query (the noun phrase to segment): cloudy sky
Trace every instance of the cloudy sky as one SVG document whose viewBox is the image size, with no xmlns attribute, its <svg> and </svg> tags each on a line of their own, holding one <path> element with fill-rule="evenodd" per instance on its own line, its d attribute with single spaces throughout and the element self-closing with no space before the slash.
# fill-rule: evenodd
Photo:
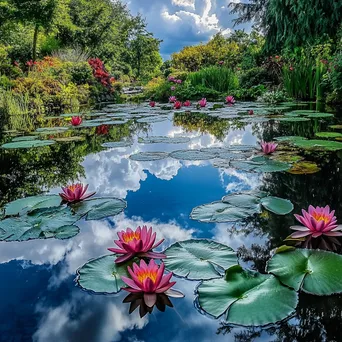
<svg viewBox="0 0 342 342">
<path fill-rule="evenodd" d="M 126 0 L 129 7 L 133 14 L 141 13 L 147 20 L 149 31 L 153 32 L 156 37 L 163 40 L 161 47 L 161 52 L 164 59 L 166 59 L 174 52 L 180 51 L 182 47 L 208 41 L 214 34 L 220 31 L 227 36 L 231 31 L 233 26 L 232 22 L 233 16 L 229 14 L 230 9 L 228 7 L 229 2 L 237 2 L 241 0 Z"/>
</svg>

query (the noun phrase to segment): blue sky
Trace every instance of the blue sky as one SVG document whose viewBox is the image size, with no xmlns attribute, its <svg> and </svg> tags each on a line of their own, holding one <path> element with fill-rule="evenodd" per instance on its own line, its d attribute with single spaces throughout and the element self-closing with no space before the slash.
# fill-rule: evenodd
<svg viewBox="0 0 342 342">
<path fill-rule="evenodd" d="M 163 40 L 161 47 L 161 53 L 164 59 L 168 59 L 171 54 L 180 50 L 185 46 L 189 45 L 193 45 L 208 41 L 214 34 L 221 31 L 224 35 L 229 35 L 233 27 L 232 20 L 234 17 L 229 14 L 230 9 L 228 7 L 229 2 L 237 2 L 240 0 L 126 0 L 129 8 L 134 15 L 140 13 L 147 21 L 149 31 L 153 32 L 156 37 Z"/>
</svg>

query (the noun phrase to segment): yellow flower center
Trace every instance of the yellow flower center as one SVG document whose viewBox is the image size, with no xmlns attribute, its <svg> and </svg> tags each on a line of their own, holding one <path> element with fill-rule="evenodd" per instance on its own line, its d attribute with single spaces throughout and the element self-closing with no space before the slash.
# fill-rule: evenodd
<svg viewBox="0 0 342 342">
<path fill-rule="evenodd" d="M 157 272 L 149 271 L 138 271 L 136 275 L 141 283 L 148 278 L 150 278 L 155 284 L 157 277 Z"/>
<path fill-rule="evenodd" d="M 129 242 L 130 242 L 135 239 L 138 240 L 140 240 L 140 233 L 136 232 L 130 232 L 132 233 L 127 232 L 123 234 L 123 238 L 124 242 L 128 243 Z"/>
<path fill-rule="evenodd" d="M 73 192 L 75 192 L 76 189 L 80 187 L 80 184 L 76 183 L 78 184 L 73 184 L 68 186 L 68 189 Z"/>
<path fill-rule="evenodd" d="M 314 212 L 312 215 L 313 218 L 317 221 L 324 221 L 326 223 L 330 222 L 330 218 L 327 216 L 323 214 L 321 214 Z"/>
</svg>

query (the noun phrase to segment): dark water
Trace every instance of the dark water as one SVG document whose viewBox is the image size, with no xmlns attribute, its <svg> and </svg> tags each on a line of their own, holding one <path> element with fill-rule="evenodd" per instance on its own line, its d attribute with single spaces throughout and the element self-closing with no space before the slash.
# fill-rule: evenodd
<svg viewBox="0 0 342 342">
<path fill-rule="evenodd" d="M 269 191 L 272 195 L 290 199 L 295 204 L 295 212 L 310 205 L 329 205 L 337 210 L 337 216 L 342 217 L 340 158 L 335 154 L 309 156 L 320 161 L 323 170 L 313 175 L 292 175 L 288 173 L 257 174 L 228 169 L 223 170 L 213 167 L 210 162 L 183 162 L 171 158 L 152 162 L 138 162 L 128 159 L 129 155 L 141 151 L 172 151 L 176 149 L 210 147 L 234 144 L 256 145 L 259 139 L 269 140 L 278 135 L 301 135 L 312 136 L 315 131 L 322 130 L 327 126 L 326 122 L 284 124 L 252 124 L 236 129 L 223 120 L 203 122 L 174 122 L 170 120 L 149 125 L 128 124 L 111 129 L 108 135 L 96 135 L 95 128 L 85 141 L 60 144 L 42 149 L 1 151 L 0 191 L 2 204 L 22 196 L 35 195 L 43 191 L 58 193 L 61 186 L 76 179 L 90 184 L 89 188 L 101 196 L 116 196 L 127 200 L 128 208 L 118 216 L 100 221 L 81 222 L 81 233 L 70 240 L 37 240 L 25 242 L 0 242 L 0 342 L 17 341 L 62 342 L 75 341 L 94 342 L 125 341 L 130 342 L 189 341 L 341 341 L 342 298 L 338 296 L 320 297 L 301 294 L 299 305 L 294 316 L 282 323 L 262 328 L 233 327 L 200 313 L 194 306 L 194 290 L 198 282 L 177 279 L 176 287 L 185 294 L 185 299 L 173 299 L 174 308 L 167 308 L 165 313 L 155 311 L 141 319 L 137 311 L 129 316 L 128 305 L 122 303 L 125 293 L 114 295 L 94 295 L 81 290 L 75 283 L 75 271 L 90 259 L 107 254 L 107 247 L 112 247 L 117 231 L 145 224 L 153 227 L 159 237 L 165 238 L 164 248 L 174 242 L 191 238 L 210 238 L 237 249 L 242 262 L 263 273 L 271 251 L 280 245 L 290 233 L 289 226 L 294 223 L 293 215 L 257 217 L 244 226 L 228 224 L 206 224 L 191 220 L 188 215 L 195 206 L 217 200 L 229 193 L 258 188 Z M 137 144 L 137 137 L 147 135 L 188 136 L 193 139 L 188 144 Z M 100 143 L 128 136 L 134 138 L 133 147 L 103 150 Z M 1 140 L 8 140 L 5 134 Z"/>
</svg>

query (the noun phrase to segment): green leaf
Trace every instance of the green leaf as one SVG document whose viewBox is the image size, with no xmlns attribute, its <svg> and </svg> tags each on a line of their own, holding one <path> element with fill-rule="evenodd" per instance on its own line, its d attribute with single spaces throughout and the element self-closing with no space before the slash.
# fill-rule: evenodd
<svg viewBox="0 0 342 342">
<path fill-rule="evenodd" d="M 168 120 L 168 118 L 169 117 L 165 116 L 158 115 L 156 116 L 145 117 L 137 119 L 137 122 L 142 123 L 153 123 L 160 122 Z"/>
<path fill-rule="evenodd" d="M 226 269 L 237 263 L 237 255 L 231 248 L 217 242 L 203 239 L 204 240 L 189 240 L 175 243 L 165 250 L 165 253 L 167 257 L 164 261 L 167 270 L 178 276 L 185 277 L 191 280 L 197 280 L 217 278 L 222 276 L 222 275 L 218 268 Z"/>
<path fill-rule="evenodd" d="M 314 135 L 320 138 L 335 138 L 342 137 L 342 134 L 337 132 L 319 132 Z"/>
<path fill-rule="evenodd" d="M 152 161 L 164 159 L 168 157 L 169 155 L 168 153 L 164 152 L 139 152 L 141 153 L 134 154 L 129 157 L 131 160 L 140 161 Z"/>
<path fill-rule="evenodd" d="M 257 197 L 253 196 L 249 194 L 245 194 L 241 193 L 243 194 L 234 194 L 223 197 L 222 202 L 227 203 L 228 203 L 239 208 L 254 208 L 256 213 L 257 212 L 261 212 L 260 203 L 260 199 Z"/>
<path fill-rule="evenodd" d="M 294 207 L 291 201 L 276 197 L 273 197 L 269 196 L 271 197 L 266 197 L 261 199 L 261 203 L 265 209 L 278 215 L 285 215 L 293 211 Z"/>
<path fill-rule="evenodd" d="M 162 143 L 173 144 L 186 143 L 190 141 L 190 138 L 186 137 L 176 137 L 158 136 L 150 136 L 152 137 L 138 138 L 138 142 L 141 143 L 145 144 L 156 143 Z"/>
<path fill-rule="evenodd" d="M 217 318 L 225 313 L 225 318 L 228 323 L 249 326 L 253 326 L 264 325 L 280 321 L 288 317 L 293 312 L 297 305 L 298 301 L 298 294 L 294 291 L 281 285 L 277 278 L 271 275 L 266 275 L 251 271 L 244 270 L 239 266 L 234 266 L 227 270 L 225 278 L 203 281 L 197 289 L 198 293 L 197 299 L 200 307 L 209 314 Z"/>
<path fill-rule="evenodd" d="M 7 143 L 2 145 L 1 148 L 6 149 L 20 149 L 33 148 L 47 146 L 57 143 L 55 141 L 51 140 L 27 140 L 25 141 L 20 141 Z"/>
<path fill-rule="evenodd" d="M 294 174 L 311 174 L 319 172 L 321 170 L 316 163 L 307 161 L 300 161 L 302 162 L 298 162 L 292 166 L 290 170 L 286 171 L 289 173 Z"/>
<path fill-rule="evenodd" d="M 129 276 L 127 272 L 127 264 L 119 265 L 119 266 L 115 264 L 116 254 L 100 257 L 100 258 L 91 260 L 79 269 L 77 271 L 78 276 L 77 279 L 78 284 L 84 289 L 92 291 L 96 293 L 112 293 L 110 294 L 118 293 L 121 289 L 121 288 L 126 286 L 124 282 L 121 280 L 121 276 Z"/>
<path fill-rule="evenodd" d="M 29 136 L 22 136 L 16 137 L 12 139 L 12 142 L 27 141 L 34 140 L 38 139 L 38 136 L 36 135 L 33 135 Z"/>
<path fill-rule="evenodd" d="M 305 292 L 316 295 L 331 295 L 337 293 L 342 293 L 342 284 L 341 280 L 342 268 L 342 256 L 331 252 L 317 250 L 297 249 L 292 251 L 287 251 L 275 254 L 268 263 L 267 268 L 267 272 L 274 274 L 284 284 L 296 290 L 302 289 Z"/>
<path fill-rule="evenodd" d="M 6 216 L 14 216 L 26 213 L 31 210 L 42 208 L 58 207 L 61 203 L 61 197 L 58 195 L 40 195 L 38 196 L 34 196 L 23 198 L 21 198 L 6 204 L 4 208 Z"/>
<path fill-rule="evenodd" d="M 197 220 L 203 222 L 210 223 L 231 222 L 235 222 L 246 218 L 255 214 L 255 210 L 248 208 L 241 208 L 237 209 L 236 207 L 229 204 L 220 201 L 202 205 L 194 208 L 190 215 L 191 219 Z"/>
<path fill-rule="evenodd" d="M 318 150 L 323 150 L 334 151 L 341 150 L 342 148 L 342 143 L 340 142 L 331 141 L 327 140 L 299 140 L 293 142 L 295 146 L 296 146 L 300 148 L 311 150 L 309 149 Z"/>
<path fill-rule="evenodd" d="M 78 215 L 83 216 L 87 213 L 86 220 L 100 220 L 111 216 L 115 216 L 122 212 L 126 208 L 127 204 L 124 200 L 116 198 L 93 198 L 76 203 L 71 205 L 71 207 Z"/>
<path fill-rule="evenodd" d="M 198 150 L 179 150 L 170 153 L 170 157 L 181 160 L 207 160 L 214 159 L 216 154 L 210 152 Z"/>
<path fill-rule="evenodd" d="M 252 159 L 249 161 L 232 161 L 231 164 L 232 167 L 246 171 L 250 171 L 262 173 L 263 172 L 274 172 L 287 171 L 291 166 L 290 164 L 271 159 L 269 157 L 259 156 L 261 157 L 256 157 Z"/>
<path fill-rule="evenodd" d="M 101 146 L 107 148 L 117 148 L 128 147 L 132 145 L 134 143 L 131 141 L 119 141 L 115 142 L 107 142 L 102 144 Z"/>
</svg>

